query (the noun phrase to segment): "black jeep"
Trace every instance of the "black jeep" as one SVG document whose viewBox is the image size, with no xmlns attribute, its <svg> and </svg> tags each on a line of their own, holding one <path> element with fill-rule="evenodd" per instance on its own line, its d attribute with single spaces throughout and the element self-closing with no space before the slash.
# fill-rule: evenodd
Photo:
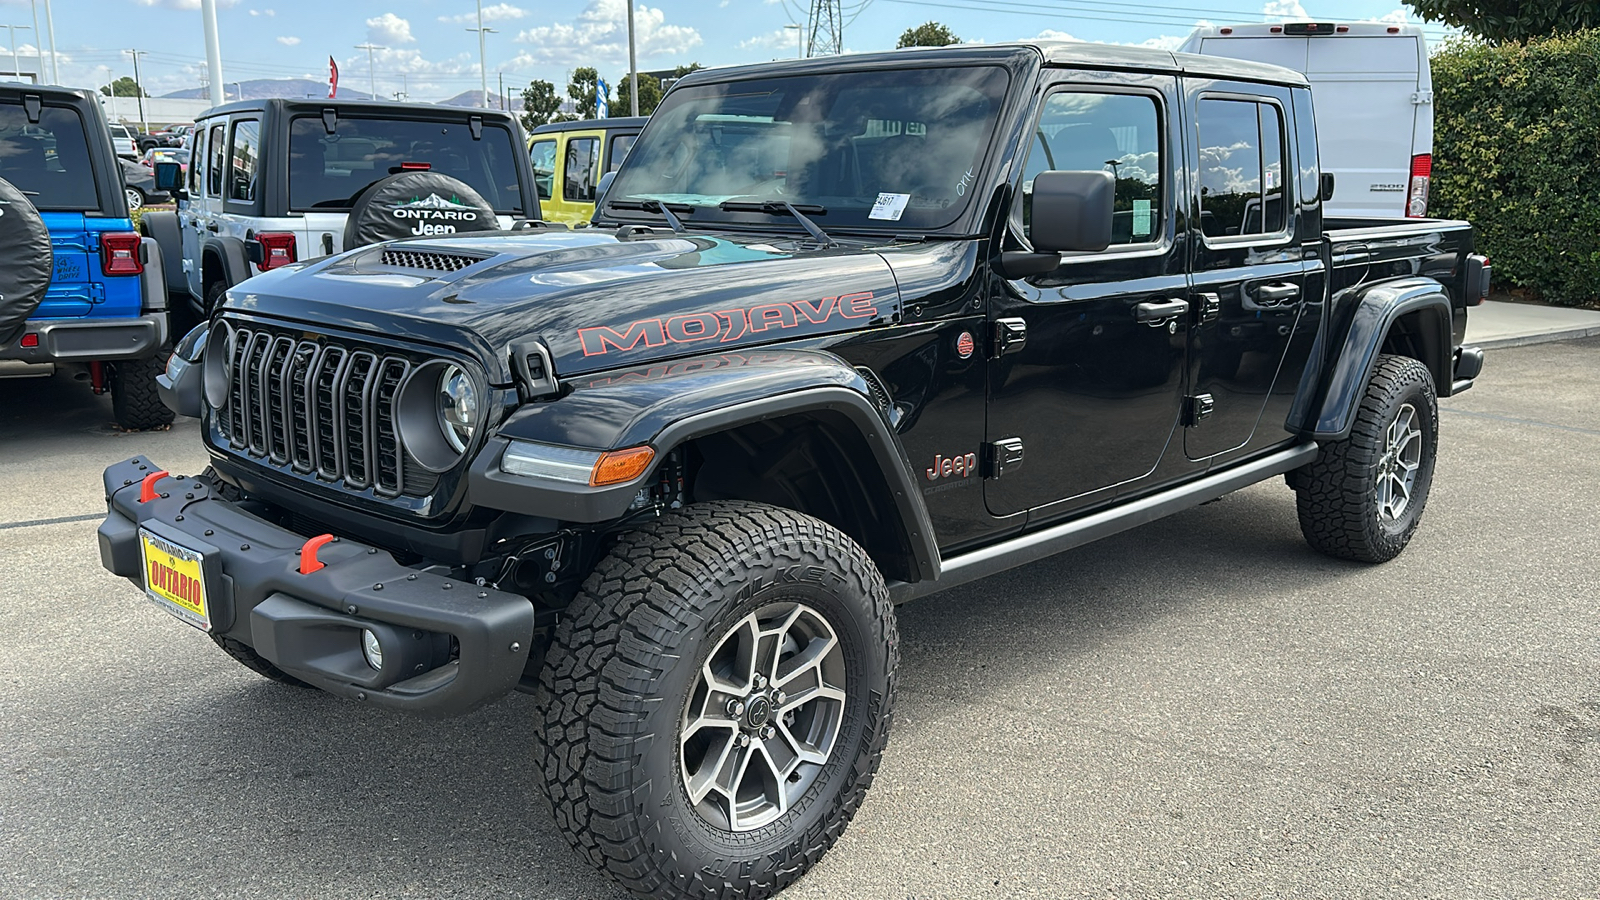
<svg viewBox="0 0 1600 900">
<path fill-rule="evenodd" d="M 559 825 L 579 852 L 643 897 L 765 897 L 797 879 L 838 838 L 871 784 L 891 725 L 898 646 L 893 604 L 1061 551 L 1281 474 L 1297 492 L 1303 533 L 1322 552 L 1375 563 L 1395 557 L 1417 529 L 1432 483 L 1439 399 L 1471 387 L 1483 355 L 1461 345 L 1466 309 L 1483 297 L 1489 275 L 1465 222 L 1325 220 L 1310 91 L 1301 75 L 1271 66 L 1086 44 L 1026 44 L 864 55 L 695 72 L 670 91 L 605 195 L 594 228 L 411 239 L 281 268 L 232 288 L 217 316 L 180 343 L 167 390 L 175 409 L 201 418 L 213 467 L 188 477 L 136 457 L 104 473 L 110 511 L 98 534 L 103 563 L 266 677 L 393 709 L 457 714 L 517 688 L 537 694 L 543 719 L 532 753 Z"/>
</svg>

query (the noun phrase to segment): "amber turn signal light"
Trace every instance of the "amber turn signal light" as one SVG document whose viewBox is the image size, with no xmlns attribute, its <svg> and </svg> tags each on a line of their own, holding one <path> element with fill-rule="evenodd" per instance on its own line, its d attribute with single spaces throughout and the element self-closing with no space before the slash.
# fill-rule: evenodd
<svg viewBox="0 0 1600 900">
<path fill-rule="evenodd" d="M 604 453 L 595 465 L 590 478 L 590 485 L 596 487 L 623 483 L 634 479 L 643 474 L 653 460 L 655 450 L 648 446 L 626 449 Z"/>
</svg>

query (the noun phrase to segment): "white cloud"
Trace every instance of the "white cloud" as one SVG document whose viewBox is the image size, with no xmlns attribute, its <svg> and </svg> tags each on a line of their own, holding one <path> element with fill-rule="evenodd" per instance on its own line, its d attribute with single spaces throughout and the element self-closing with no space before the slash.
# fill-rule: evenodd
<svg viewBox="0 0 1600 900">
<path fill-rule="evenodd" d="M 742 49 L 757 48 L 761 49 L 798 51 L 801 29 L 785 28 L 780 28 L 773 31 L 757 35 L 740 42 L 738 46 Z"/>
<path fill-rule="evenodd" d="M 390 12 L 377 17 L 366 19 L 369 42 L 391 45 L 415 42 L 409 21 Z"/>
<path fill-rule="evenodd" d="M 1162 35 L 1157 37 L 1147 39 L 1132 46 L 1169 51 L 1175 51 L 1188 39 L 1188 35 Z"/>
<path fill-rule="evenodd" d="M 286 46 L 294 46 L 301 43 L 301 38 L 294 36 L 281 36 L 276 38 L 277 42 Z"/>
<path fill-rule="evenodd" d="M 1413 21 L 1410 16 L 1408 10 L 1401 8 L 1392 11 L 1380 17 L 1365 19 L 1361 21 L 1401 25 L 1407 24 Z"/>
<path fill-rule="evenodd" d="M 527 15 L 529 11 L 508 3 L 499 3 L 492 6 L 485 6 L 482 11 L 484 23 L 519 19 Z M 476 11 L 452 16 L 441 16 L 437 19 L 442 23 L 452 24 L 475 25 L 477 21 Z"/>
<path fill-rule="evenodd" d="M 1285 20 L 1307 20 L 1311 18 L 1298 0 L 1267 0 L 1262 11 L 1263 16 L 1275 17 Z"/>
<path fill-rule="evenodd" d="M 1035 36 L 1034 40 L 1080 41 L 1081 40 L 1068 33 L 1051 29 L 1045 29 Z"/>
<path fill-rule="evenodd" d="M 275 17 L 276 13 L 274 9 L 268 9 L 259 10 L 255 9 L 249 10 L 249 15 L 253 17 L 263 16 L 270 17 Z"/>
<path fill-rule="evenodd" d="M 521 32 L 516 41 L 531 45 L 531 49 L 520 52 L 512 66 L 549 65 L 594 65 L 598 62 L 616 63 L 627 59 L 627 0 L 591 0 L 575 21 L 532 28 Z M 636 48 L 638 57 L 645 58 L 682 54 L 704 42 L 701 36 L 693 27 L 666 24 L 665 15 L 661 9 L 638 4 L 634 11 Z"/>
</svg>

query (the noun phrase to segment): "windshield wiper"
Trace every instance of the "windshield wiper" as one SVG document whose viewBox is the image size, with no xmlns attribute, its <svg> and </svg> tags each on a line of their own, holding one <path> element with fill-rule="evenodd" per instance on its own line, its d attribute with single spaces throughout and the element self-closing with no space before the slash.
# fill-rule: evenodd
<svg viewBox="0 0 1600 900">
<path fill-rule="evenodd" d="M 616 209 L 633 209 L 649 212 L 656 212 L 662 215 L 675 233 L 684 233 L 686 229 L 681 221 L 673 212 L 674 207 L 686 213 L 692 213 L 695 207 L 685 203 L 666 203 L 656 200 L 633 201 L 627 200 L 606 201 L 609 206 Z"/>
<path fill-rule="evenodd" d="M 758 211 L 773 215 L 789 215 L 795 218 L 812 237 L 826 248 L 838 246 L 837 242 L 833 239 L 805 214 L 810 213 L 823 216 L 827 212 L 826 208 L 818 205 L 794 205 L 786 201 L 777 200 L 753 201 L 734 201 L 730 200 L 719 204 L 719 209 L 726 211 Z"/>
</svg>

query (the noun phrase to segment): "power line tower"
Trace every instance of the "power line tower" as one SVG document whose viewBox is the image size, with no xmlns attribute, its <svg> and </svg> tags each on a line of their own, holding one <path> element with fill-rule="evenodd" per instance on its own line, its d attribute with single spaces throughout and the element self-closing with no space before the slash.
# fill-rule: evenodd
<svg viewBox="0 0 1600 900">
<path fill-rule="evenodd" d="M 810 57 L 842 53 L 843 48 L 842 34 L 844 25 L 842 7 L 842 0 L 812 0 L 808 17 L 809 33 L 805 56 Z"/>
</svg>

